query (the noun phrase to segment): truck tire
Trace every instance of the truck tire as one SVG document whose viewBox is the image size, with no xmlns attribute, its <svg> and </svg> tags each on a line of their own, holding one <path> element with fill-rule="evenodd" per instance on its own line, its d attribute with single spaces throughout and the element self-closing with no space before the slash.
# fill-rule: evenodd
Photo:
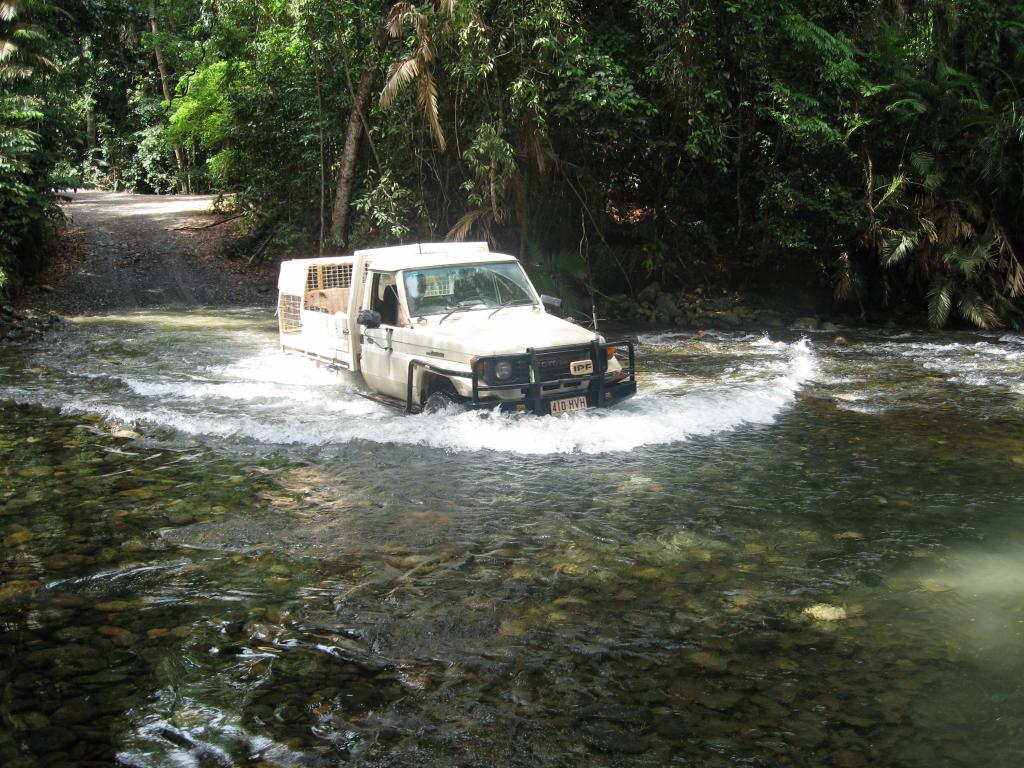
<svg viewBox="0 0 1024 768">
<path fill-rule="evenodd" d="M 434 375 L 430 377 L 426 397 L 422 405 L 422 412 L 433 413 L 447 409 L 453 405 L 459 403 L 460 399 L 451 381 L 441 376 Z"/>
<path fill-rule="evenodd" d="M 447 392 L 439 391 L 434 391 L 429 394 L 423 406 L 422 410 L 427 413 L 436 413 L 440 411 L 445 410 L 457 402 L 454 396 Z"/>
</svg>

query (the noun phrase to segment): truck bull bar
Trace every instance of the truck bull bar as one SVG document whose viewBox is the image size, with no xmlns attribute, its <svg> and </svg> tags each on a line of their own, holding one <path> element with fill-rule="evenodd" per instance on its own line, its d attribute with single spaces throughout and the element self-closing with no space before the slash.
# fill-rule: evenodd
<svg viewBox="0 0 1024 768">
<path fill-rule="evenodd" d="M 485 408 L 497 405 L 503 409 L 545 415 L 550 414 L 551 401 L 585 394 L 588 408 L 603 407 L 619 402 L 637 392 L 634 342 L 627 340 L 600 343 L 595 341 L 587 345 L 571 345 L 539 349 L 529 348 L 525 354 L 484 356 L 475 359 L 470 373 L 444 368 L 431 361 L 416 359 L 409 361 L 405 410 L 408 414 L 419 412 L 422 408 L 412 400 L 416 369 L 448 377 L 471 378 L 472 396 L 465 404 L 472 408 Z M 576 352 L 582 357 L 587 356 L 594 364 L 593 374 L 542 380 L 541 356 L 556 355 Z M 531 381 L 490 384 L 481 381 L 481 370 L 498 360 L 528 363 Z M 621 368 L 621 376 L 609 381 L 607 374 L 608 348 L 625 349 L 628 353 L 628 364 Z M 485 393 L 518 390 L 522 397 L 503 399 L 481 397 Z M 588 384 L 585 390 L 562 391 L 562 386 Z"/>
</svg>

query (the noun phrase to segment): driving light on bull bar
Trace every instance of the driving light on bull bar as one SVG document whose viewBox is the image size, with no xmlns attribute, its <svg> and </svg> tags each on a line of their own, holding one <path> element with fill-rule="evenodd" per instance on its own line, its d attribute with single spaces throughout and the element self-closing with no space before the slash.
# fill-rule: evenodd
<svg viewBox="0 0 1024 768">
<path fill-rule="evenodd" d="M 508 380 L 512 375 L 512 363 L 507 360 L 500 360 L 494 366 L 494 375 L 497 380 Z"/>
</svg>

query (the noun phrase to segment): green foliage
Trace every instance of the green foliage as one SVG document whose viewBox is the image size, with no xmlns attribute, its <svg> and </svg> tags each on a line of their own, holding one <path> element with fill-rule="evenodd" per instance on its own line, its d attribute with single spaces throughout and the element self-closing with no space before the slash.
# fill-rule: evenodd
<svg viewBox="0 0 1024 768">
<path fill-rule="evenodd" d="M 0 290 L 5 290 L 19 270 L 36 265 L 52 235 L 52 226 L 58 215 L 55 197 L 57 148 L 64 126 L 61 99 L 50 96 L 48 89 L 59 82 L 60 72 L 53 59 L 50 31 L 54 24 L 52 9 L 38 0 L 0 0 L 0 160 Z"/>
<path fill-rule="evenodd" d="M 410 231 L 409 221 L 414 220 L 416 205 L 411 192 L 394 179 L 390 171 L 386 170 L 381 173 L 369 172 L 367 176 L 364 193 L 354 201 L 354 207 L 361 215 L 361 219 L 357 226 L 356 240 L 364 243 L 383 242 L 402 242 Z"/>
<path fill-rule="evenodd" d="M 33 239 L 24 234 L 52 215 L 56 166 L 89 184 L 149 191 L 219 191 L 251 213 L 263 252 L 309 252 L 320 247 L 338 187 L 346 136 L 353 120 L 365 128 L 352 175 L 351 245 L 411 239 L 485 237 L 499 248 L 524 255 L 564 290 L 577 290 L 580 243 L 590 243 L 593 279 L 616 294 L 658 279 L 665 287 L 705 282 L 754 282 L 778 271 L 823 284 L 832 272 L 835 295 L 867 313 L 877 306 L 927 314 L 931 322 L 1018 327 L 1024 322 L 1024 205 L 1024 24 L 1024 3 L 981 0 L 849 3 L 842 0 L 641 0 L 593 5 L 570 0 L 441 0 L 360 4 L 357 0 L 162 0 L 154 3 L 159 31 L 150 29 L 149 4 L 131 0 L 67 0 L 66 17 L 45 11 L 42 0 L 0 1 L 18 13 L 0 23 L 5 81 L 14 85 L 0 108 L 0 162 L 4 259 Z M 372 81 L 375 97 L 364 114 L 354 110 L 358 84 Z"/>
</svg>

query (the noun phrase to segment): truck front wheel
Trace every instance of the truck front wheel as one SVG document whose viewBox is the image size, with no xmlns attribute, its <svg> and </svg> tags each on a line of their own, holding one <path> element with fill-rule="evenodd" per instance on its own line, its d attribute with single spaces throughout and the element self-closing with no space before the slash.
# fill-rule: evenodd
<svg viewBox="0 0 1024 768">
<path fill-rule="evenodd" d="M 451 381 L 445 378 L 433 376 L 430 382 L 430 387 L 421 407 L 424 412 L 433 413 L 447 409 L 453 405 L 459 403 L 460 399 Z"/>
</svg>

